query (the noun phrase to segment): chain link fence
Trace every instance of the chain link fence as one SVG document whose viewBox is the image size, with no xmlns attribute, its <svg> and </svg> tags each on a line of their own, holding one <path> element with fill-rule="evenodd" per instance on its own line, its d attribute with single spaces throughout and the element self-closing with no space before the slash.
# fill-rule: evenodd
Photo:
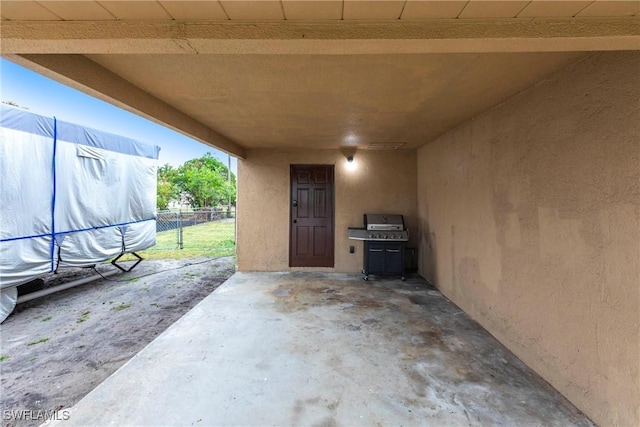
<svg viewBox="0 0 640 427">
<path fill-rule="evenodd" d="M 170 258 L 194 256 L 206 256 L 211 257 L 226 256 L 235 254 L 236 229 L 235 224 L 235 207 L 230 209 L 226 208 L 204 208 L 158 211 L 156 222 L 156 245 L 148 250 L 147 254 L 154 258 L 160 258 L 163 254 Z"/>
</svg>

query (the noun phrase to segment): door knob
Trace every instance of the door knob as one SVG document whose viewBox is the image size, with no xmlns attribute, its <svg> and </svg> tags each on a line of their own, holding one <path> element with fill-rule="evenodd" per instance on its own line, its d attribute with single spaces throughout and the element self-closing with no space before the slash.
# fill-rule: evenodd
<svg viewBox="0 0 640 427">
<path fill-rule="evenodd" d="M 297 220 L 295 219 L 294 218 L 293 223 L 297 223 Z"/>
<path fill-rule="evenodd" d="M 293 207 L 297 207 L 298 205 L 298 204 L 297 200 L 293 200 Z"/>
</svg>

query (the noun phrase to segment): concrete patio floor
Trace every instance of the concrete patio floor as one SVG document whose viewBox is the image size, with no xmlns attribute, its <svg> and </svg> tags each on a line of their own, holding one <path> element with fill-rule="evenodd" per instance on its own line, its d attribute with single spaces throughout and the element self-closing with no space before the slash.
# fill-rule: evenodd
<svg viewBox="0 0 640 427">
<path fill-rule="evenodd" d="M 348 425 L 593 425 L 584 415 L 515 357 L 497 341 L 422 279 L 362 281 L 359 275 L 313 273 L 237 273 L 71 409 L 69 420 L 53 423 L 57 425 Z"/>
</svg>

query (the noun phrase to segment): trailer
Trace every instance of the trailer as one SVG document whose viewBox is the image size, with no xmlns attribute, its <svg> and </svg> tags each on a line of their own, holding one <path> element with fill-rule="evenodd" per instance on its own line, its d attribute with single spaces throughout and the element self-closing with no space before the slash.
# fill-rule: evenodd
<svg viewBox="0 0 640 427">
<path fill-rule="evenodd" d="M 91 267 L 127 253 L 134 253 L 155 245 L 156 231 L 156 171 L 159 148 L 127 138 L 42 116 L 20 109 L 2 106 L 0 114 L 0 323 L 13 311 L 17 300 L 17 287 L 47 274 L 68 268 Z"/>
</svg>

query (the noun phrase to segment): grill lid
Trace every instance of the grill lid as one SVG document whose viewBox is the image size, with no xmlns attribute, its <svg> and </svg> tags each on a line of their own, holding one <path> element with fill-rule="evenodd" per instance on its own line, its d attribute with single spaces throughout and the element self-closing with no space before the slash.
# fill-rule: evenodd
<svg viewBox="0 0 640 427">
<path fill-rule="evenodd" d="M 367 230 L 375 230 L 380 231 L 385 230 L 400 231 L 404 230 L 404 223 L 402 215 L 395 215 L 373 214 L 365 214 L 364 219 L 365 225 Z"/>
</svg>

